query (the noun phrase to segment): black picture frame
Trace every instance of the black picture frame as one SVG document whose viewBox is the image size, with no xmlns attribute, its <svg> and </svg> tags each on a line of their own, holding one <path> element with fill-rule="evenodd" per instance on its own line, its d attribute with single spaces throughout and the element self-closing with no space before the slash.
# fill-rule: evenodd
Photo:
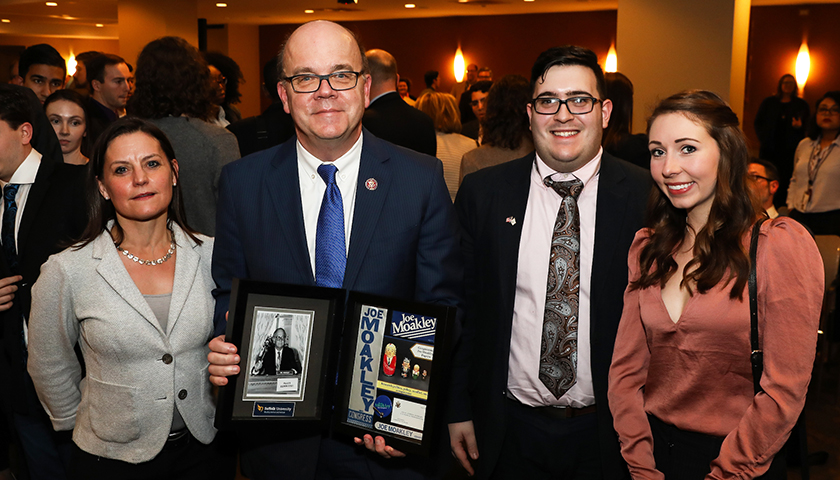
<svg viewBox="0 0 840 480">
<path fill-rule="evenodd" d="M 365 434 L 384 437 L 388 445 L 408 454 L 430 456 L 441 434 L 440 429 L 446 426 L 442 419 L 445 409 L 444 401 L 448 383 L 452 336 L 456 308 L 446 306 L 404 301 L 379 296 L 349 292 L 338 376 L 338 386 L 332 424 L 333 433 L 361 438 Z M 404 360 L 408 361 L 407 373 L 403 371 Z"/>
<path fill-rule="evenodd" d="M 328 429 L 334 390 L 346 291 L 338 289 L 233 279 L 230 304 L 225 340 L 236 345 L 241 359 L 239 375 L 229 377 L 228 385 L 220 387 L 215 422 L 218 429 L 250 429 L 282 422 L 295 425 L 296 429 L 323 431 Z M 280 328 L 285 332 L 286 346 L 277 354 L 275 339 L 281 339 Z"/>
</svg>

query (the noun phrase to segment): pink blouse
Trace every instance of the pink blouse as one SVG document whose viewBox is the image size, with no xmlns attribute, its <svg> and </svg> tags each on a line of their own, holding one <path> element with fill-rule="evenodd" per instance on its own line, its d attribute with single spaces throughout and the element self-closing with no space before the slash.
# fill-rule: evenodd
<svg viewBox="0 0 840 480">
<path fill-rule="evenodd" d="M 618 331 L 609 378 L 609 402 L 624 457 L 634 479 L 665 479 L 656 469 L 653 454 L 653 441 L 647 413 L 684 430 L 725 437 L 720 454 L 712 463 L 707 479 L 754 478 L 767 470 L 774 455 L 783 446 L 803 407 L 812 368 L 824 288 L 822 260 L 814 241 L 801 225 L 785 216 L 763 224 L 759 240 L 757 261 L 759 336 L 764 355 L 763 393 L 754 394 L 750 360 L 749 289 L 744 289 L 743 300 L 729 298 L 731 285 L 720 284 L 706 293 L 690 297 L 678 322 L 672 321 L 662 299 L 659 286 L 625 291 L 623 313 Z M 639 278 L 639 256 L 650 235 L 649 229 L 637 233 L 629 254 L 629 279 Z M 747 234 L 745 249 L 750 245 Z"/>
</svg>

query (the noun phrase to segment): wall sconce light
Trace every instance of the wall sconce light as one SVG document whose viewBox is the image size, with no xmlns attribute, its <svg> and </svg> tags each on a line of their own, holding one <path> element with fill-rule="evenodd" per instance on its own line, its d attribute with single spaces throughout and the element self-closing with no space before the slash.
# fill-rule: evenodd
<svg viewBox="0 0 840 480">
<path fill-rule="evenodd" d="M 465 62 L 460 45 L 456 51 L 456 53 L 453 66 L 454 76 L 457 83 L 461 83 L 463 81 L 465 74 Z"/>
<path fill-rule="evenodd" d="M 614 43 L 610 47 L 605 63 L 604 71 L 612 73 L 617 72 L 617 55 Z"/>
<path fill-rule="evenodd" d="M 810 56 L 808 47 L 805 41 L 803 41 L 798 53 L 795 65 L 795 78 L 801 95 L 808 78 L 810 70 Z"/>
<path fill-rule="evenodd" d="M 76 73 L 77 63 L 74 53 L 71 50 L 69 59 L 67 61 L 67 74 L 68 76 L 72 76 Z"/>
</svg>

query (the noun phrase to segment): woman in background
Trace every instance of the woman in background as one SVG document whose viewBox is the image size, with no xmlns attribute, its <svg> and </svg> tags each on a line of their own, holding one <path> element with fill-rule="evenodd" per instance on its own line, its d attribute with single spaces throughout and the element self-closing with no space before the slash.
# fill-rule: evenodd
<svg viewBox="0 0 840 480">
<path fill-rule="evenodd" d="M 41 401 L 56 430 L 72 430 L 76 447 L 71 467 L 77 479 L 206 479 L 219 473 L 219 456 L 212 445 L 216 432 L 213 424 L 215 408 L 207 373 L 207 343 L 212 334 L 214 302 L 211 293 L 214 284 L 210 271 L 213 240 L 191 231 L 184 218 L 177 164 L 170 142 L 160 130 L 146 121 L 128 118 L 116 121 L 103 132 L 92 155 L 87 191 L 90 221 L 79 243 L 46 261 L 32 292 L 33 301 L 29 325 L 29 371 Z M 78 343 L 85 361 L 85 378 L 74 348 Z"/>
<path fill-rule="evenodd" d="M 180 176 L 185 191 L 184 206 L 189 224 L 198 231 L 209 236 L 215 235 L 215 221 L 218 180 L 223 166 L 239 158 L 239 149 L 235 136 L 224 128 L 209 123 L 212 107 L 210 100 L 212 86 L 207 64 L 197 49 L 180 37 L 164 37 L 148 43 L 139 54 L 136 71 L 136 89 L 127 106 L 129 114 L 148 119 L 165 133 L 173 144 L 176 157 L 180 160 L 181 167 Z"/>
<path fill-rule="evenodd" d="M 766 98 L 761 102 L 754 121 L 754 127 L 760 143 L 759 157 L 769 161 L 776 166 L 780 174 L 779 191 L 787 191 L 793 170 L 794 160 L 794 154 L 808 127 L 807 123 L 810 115 L 810 110 L 807 102 L 798 97 L 798 86 L 793 75 L 785 74 L 779 79 L 776 94 Z"/>
<path fill-rule="evenodd" d="M 454 200 L 459 184 L 459 172 L 461 159 L 465 153 L 478 147 L 476 141 L 460 134 L 461 128 L 460 115 L 455 97 L 449 94 L 432 91 L 418 98 L 415 107 L 432 118 L 435 127 L 437 144 L 436 157 L 443 162 L 444 178 L 452 199 Z"/>
<path fill-rule="evenodd" d="M 87 120 L 84 97 L 72 90 L 58 90 L 47 98 L 44 103 L 45 112 L 58 138 L 65 163 L 83 165 L 89 161 L 86 155 L 88 149 L 86 131 Z"/>
<path fill-rule="evenodd" d="M 508 75 L 493 84 L 488 92 L 485 118 L 481 126 L 483 134 L 481 146 L 468 152 L 462 157 L 460 167 L 459 186 L 465 175 L 484 168 L 520 158 L 533 151 L 534 149 L 529 119 L 524 106 L 530 102 L 531 91 L 529 82 L 523 77 L 518 75 Z"/>
<path fill-rule="evenodd" d="M 612 101 L 613 107 L 608 126 L 604 131 L 602 142 L 605 151 L 619 158 L 627 161 L 646 169 L 650 169 L 650 153 L 648 149 L 648 140 L 645 134 L 632 134 L 631 129 L 633 118 L 633 99 L 634 89 L 630 80 L 623 74 L 616 72 L 612 73 L 605 73 L 606 97 Z"/>
<path fill-rule="evenodd" d="M 787 196 L 787 204 L 791 212 L 790 216 L 808 226 L 815 235 L 840 235 L 840 147 L 840 136 L 840 91 L 829 91 L 816 102 L 816 115 L 809 128 L 809 136 L 802 140 L 796 150 L 794 170 Z"/>
<path fill-rule="evenodd" d="M 203 55 L 209 66 L 211 79 L 213 83 L 213 95 L 212 100 L 215 112 L 213 116 L 214 123 L 224 127 L 242 119 L 241 112 L 233 105 L 240 102 L 241 96 L 239 85 L 245 81 L 239 65 L 231 58 L 218 52 L 205 52 Z"/>
<path fill-rule="evenodd" d="M 622 451 L 633 479 L 785 479 L 784 461 L 772 462 L 789 435 L 803 407 L 813 364 L 824 283 L 821 257 L 808 231 L 792 219 L 783 217 L 764 222 L 759 233 L 757 261 L 758 328 L 764 368 L 759 381 L 763 391 L 755 394 L 751 364 L 749 296 L 746 287 L 750 269 L 749 247 L 752 226 L 764 213 L 750 194 L 747 179 L 749 153 L 735 113 L 714 93 L 694 90 L 673 95 L 659 103 L 648 122 L 652 176 L 658 188 L 652 193 L 648 214 L 651 227 L 638 232 L 629 254 L 629 279 L 609 377 L 609 403 Z"/>
</svg>

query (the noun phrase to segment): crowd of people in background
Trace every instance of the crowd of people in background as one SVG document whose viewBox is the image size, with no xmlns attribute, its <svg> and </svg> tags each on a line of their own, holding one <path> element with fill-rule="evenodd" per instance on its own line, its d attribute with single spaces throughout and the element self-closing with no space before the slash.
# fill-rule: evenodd
<svg viewBox="0 0 840 480">
<path fill-rule="evenodd" d="M 417 97 L 393 55 L 381 49 L 364 50 L 354 34 L 331 22 L 311 22 L 298 28 L 264 68 L 261 81 L 270 105 L 262 114 L 244 119 L 237 106 L 245 77 L 234 59 L 217 52 L 202 52 L 179 36 L 149 42 L 133 61 L 108 52 L 81 52 L 71 77 L 58 50 L 44 43 L 25 48 L 0 94 L 0 183 L 3 187 L 0 304 L 3 388 L 0 439 L 12 439 L 22 456 L 14 470 L 33 480 L 76 478 L 233 478 L 236 458 L 215 434 L 213 390 L 240 371 L 238 351 L 222 337 L 233 277 L 347 289 L 461 308 L 443 441 L 464 472 L 484 478 L 672 478 L 754 478 L 783 479 L 779 452 L 802 410 L 810 376 L 823 290 L 821 260 L 811 236 L 840 233 L 840 91 L 826 92 L 812 108 L 799 97 L 794 76 L 783 75 L 776 93 L 762 102 L 753 124 L 761 146 L 753 159 L 735 113 L 717 94 L 691 89 L 659 102 L 644 133 L 633 133 L 633 82 L 621 73 L 603 73 L 593 52 L 574 46 L 549 48 L 536 60 L 529 79 L 510 71 L 496 79 L 490 67 L 467 64 L 464 81 L 443 93 L 439 71 L 428 70 Z M 381 438 L 356 438 L 357 446 L 326 437 L 276 433 L 240 438 L 242 473 L 261 480 L 286 469 L 293 478 L 437 478 L 449 465 L 449 454 L 437 452 L 433 463 L 405 456 Z M 765 369 L 752 383 L 747 281 L 756 262 Z M 0 480 L 10 479 L 8 447 L 0 441 Z M 744 247 L 760 235 L 757 261 Z M 752 228 L 766 214 L 772 221 Z"/>
</svg>

